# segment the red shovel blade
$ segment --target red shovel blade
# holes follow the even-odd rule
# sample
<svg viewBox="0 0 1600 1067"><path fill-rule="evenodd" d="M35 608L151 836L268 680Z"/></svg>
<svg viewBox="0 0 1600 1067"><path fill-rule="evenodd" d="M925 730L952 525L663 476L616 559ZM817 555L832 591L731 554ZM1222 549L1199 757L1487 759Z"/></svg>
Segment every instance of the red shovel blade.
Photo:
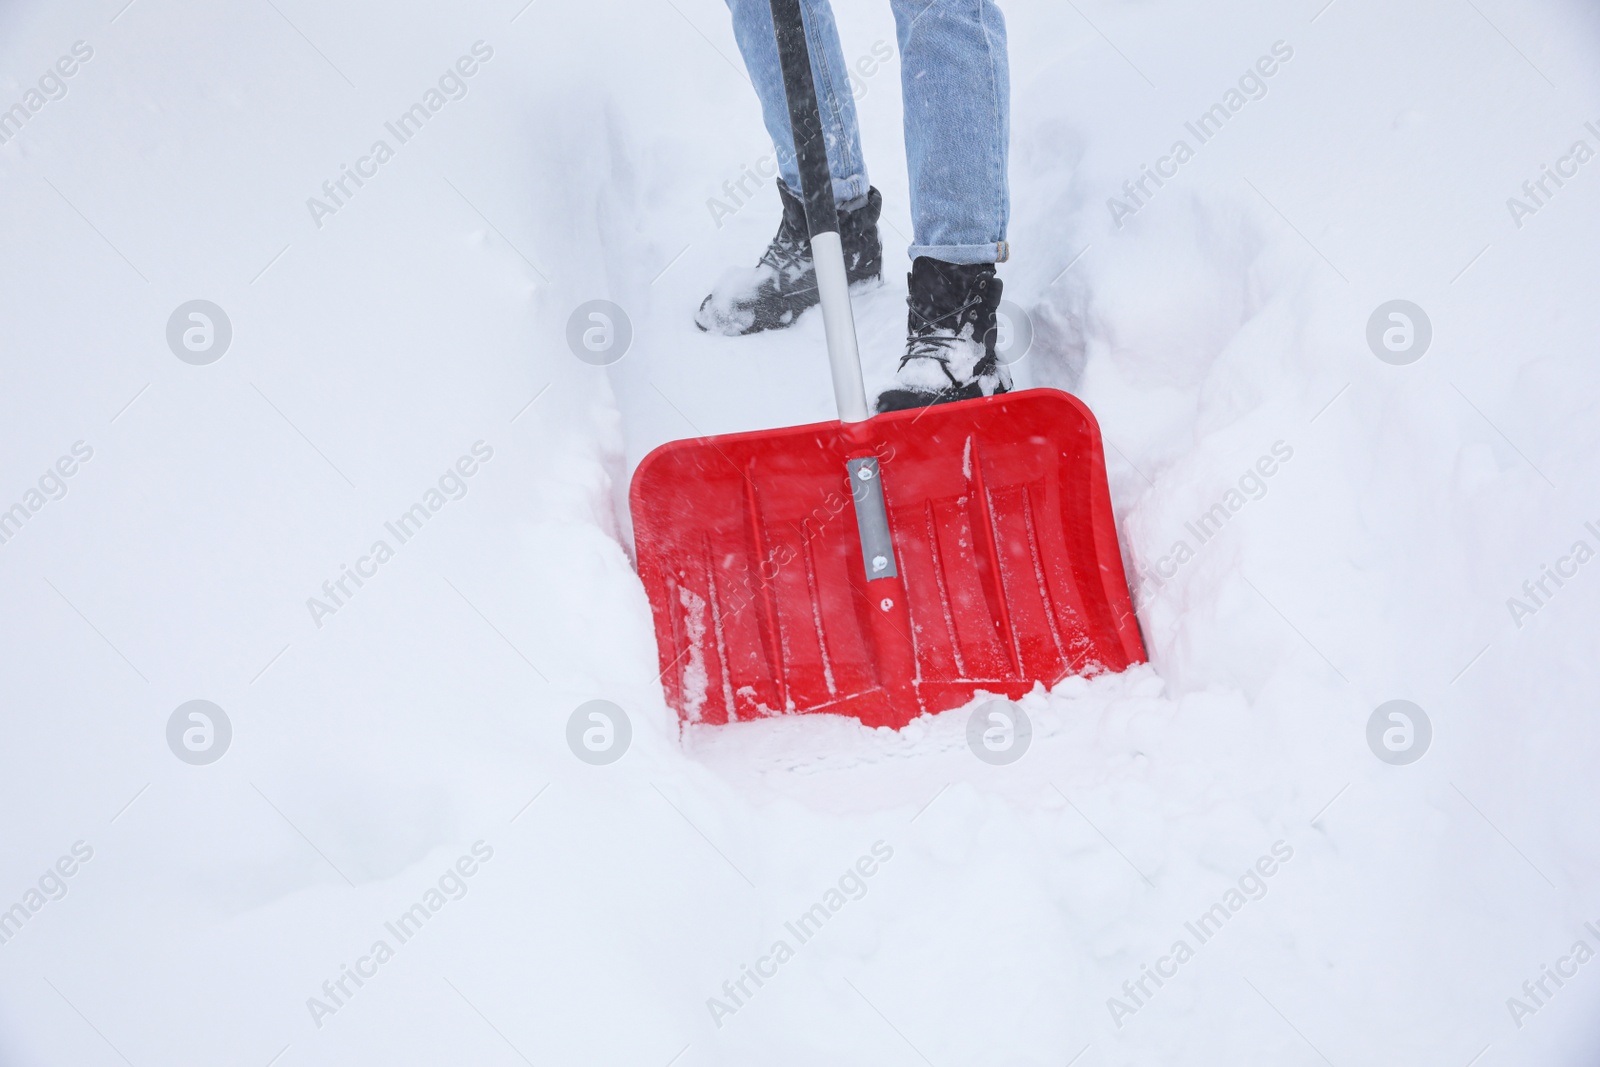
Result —
<svg viewBox="0 0 1600 1067"><path fill-rule="evenodd" d="M1040 389L881 415L861 424L829 423L668 443L641 462L629 490L639 572L652 605L666 698L684 721L716 724L786 713L826 712L853 716L870 726L902 727L920 714L960 707L980 691L1014 697L1074 674L1119 671L1145 658L1115 532L1098 425L1081 401L1061 391ZM862 458L875 459L893 552L861 533L874 522L857 514L874 474L863 474Z"/></svg>

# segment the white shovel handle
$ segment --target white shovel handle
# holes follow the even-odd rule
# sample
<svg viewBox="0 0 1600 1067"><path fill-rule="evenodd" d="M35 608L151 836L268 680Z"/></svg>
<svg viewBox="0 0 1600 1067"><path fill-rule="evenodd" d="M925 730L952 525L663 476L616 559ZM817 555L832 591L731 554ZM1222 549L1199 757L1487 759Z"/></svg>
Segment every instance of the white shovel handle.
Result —
<svg viewBox="0 0 1600 1067"><path fill-rule="evenodd" d="M823 130L799 0L770 0L801 183L838 413L841 423L858 423L870 418L851 303Z"/></svg>

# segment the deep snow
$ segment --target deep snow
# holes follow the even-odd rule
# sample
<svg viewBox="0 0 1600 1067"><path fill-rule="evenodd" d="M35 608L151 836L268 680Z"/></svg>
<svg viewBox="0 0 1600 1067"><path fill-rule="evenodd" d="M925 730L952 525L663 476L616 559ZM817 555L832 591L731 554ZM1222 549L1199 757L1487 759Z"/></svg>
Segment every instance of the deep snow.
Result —
<svg viewBox="0 0 1600 1067"><path fill-rule="evenodd" d="M657 687L654 640L617 509L633 462L663 439L829 418L831 398L815 315L786 335L731 341L698 334L691 310L727 264L754 260L777 218L770 191L718 219L707 203L771 152L716 0L420 4L18 2L0 8L0 109L19 101L80 40L93 52L0 150L0 510L19 502L78 441L93 453L0 549L5 743L0 759L0 906L40 904L0 948L0 1064L624 1063L665 1064L1589 1064L1600 1045L1600 964L1572 962L1575 942L1600 950L1593 701L1598 562L1531 600L1523 590L1600 527L1594 244L1600 237L1600 161L1562 163L1578 140L1600 151L1596 16L1578 2L1010 3L1015 257L1002 276L1036 328L1023 379L1075 389L1097 412L1152 665L1027 697L1035 747L1009 768L974 760L959 711L889 734L818 716L678 733ZM900 344L908 232L896 54L859 82L868 163L885 194L890 280L856 306L873 385ZM707 1008L879 842L893 856L730 1017ZM481 41L463 88L332 214L306 206ZM479 443L493 455L331 615L306 608ZM569 313L596 298L627 309L633 348L607 371L579 362L565 343ZM633 747L612 766L586 766L566 746L568 715L595 697L628 709ZM1366 744L1368 716L1395 697L1427 710L1433 746L1409 767L1381 763ZM187 766L166 745L172 710L197 697L225 708L234 738L220 762ZM164 336L174 308L200 297L226 309L232 346L208 367L180 362ZM1425 308L1434 339L1420 362L1393 367L1367 348L1368 317L1394 298ZM1185 130L1280 41L1293 52L1206 144ZM876 57L895 39L887 4L838 5L847 58ZM1118 228L1106 203L1183 137L1195 153ZM307 1005L382 940L394 951L329 1015ZM1506 203L1546 167L1577 168L1519 219ZM1186 927L1242 885L1251 895L1204 944ZM1233 490L1244 501L1203 545L1188 526ZM433 890L440 908L404 943L386 927ZM1164 984L1126 993L1182 939L1192 949ZM1278 446L1273 475L1241 483Z"/></svg>

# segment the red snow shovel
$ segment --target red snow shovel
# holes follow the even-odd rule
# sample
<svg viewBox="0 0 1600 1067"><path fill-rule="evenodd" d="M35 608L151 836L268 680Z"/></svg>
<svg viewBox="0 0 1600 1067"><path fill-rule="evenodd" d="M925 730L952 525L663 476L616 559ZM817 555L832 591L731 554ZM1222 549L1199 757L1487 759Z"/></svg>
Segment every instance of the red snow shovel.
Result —
<svg viewBox="0 0 1600 1067"><path fill-rule="evenodd" d="M960 707L981 691L1013 698L1073 674L1119 671L1145 658L1117 541L1097 423L1079 399L1057 390L1036 389L869 417L825 148L798 0L771 0L799 165L840 421L793 428L742 433L663 444L641 461L630 487L638 569L651 603L666 696L683 721L719 724L780 714L822 712L853 716L869 726L902 727L921 714Z"/></svg>

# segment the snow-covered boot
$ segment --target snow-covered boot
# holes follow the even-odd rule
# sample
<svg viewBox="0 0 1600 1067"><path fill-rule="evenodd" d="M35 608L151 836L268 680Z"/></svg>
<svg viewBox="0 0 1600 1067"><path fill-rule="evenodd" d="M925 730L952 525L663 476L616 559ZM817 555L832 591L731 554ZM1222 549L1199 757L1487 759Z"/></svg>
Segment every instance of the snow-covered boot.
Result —
<svg viewBox="0 0 1600 1067"><path fill-rule="evenodd" d="M732 337L791 326L803 312L820 303L803 202L778 179L777 184L784 208L779 230L755 268L730 271L701 305L695 318L699 329ZM871 187L864 203L852 210L839 210L839 231L850 284L879 279L882 267L882 248L877 225L883 201L878 190Z"/></svg>
<svg viewBox="0 0 1600 1067"><path fill-rule="evenodd" d="M1002 289L993 264L956 265L925 257L916 258L909 279L908 344L895 376L895 385L878 395L877 411L884 412L1009 392L1012 385L1008 370L996 357L997 315Z"/></svg>

